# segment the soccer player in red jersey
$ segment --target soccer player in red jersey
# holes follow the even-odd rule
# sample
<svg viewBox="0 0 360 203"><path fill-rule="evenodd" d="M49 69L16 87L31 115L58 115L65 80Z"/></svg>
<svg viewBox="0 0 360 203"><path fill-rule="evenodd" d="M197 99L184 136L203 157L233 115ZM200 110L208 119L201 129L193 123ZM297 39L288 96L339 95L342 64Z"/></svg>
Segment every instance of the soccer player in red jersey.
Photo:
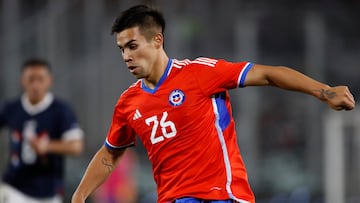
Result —
<svg viewBox="0 0 360 203"><path fill-rule="evenodd" d="M91 162L72 198L72 203L83 203L88 196L108 177L118 163L126 148L135 145L136 135L140 138L146 149L153 168L154 179L157 185L158 203L223 203L227 202L254 203L255 199L248 181L247 173L237 144L235 128L229 97L228 90L239 87L271 85L284 89L302 92L314 96L336 110L352 110L355 105L354 99L347 86L330 87L290 68L261 65L248 62L231 63L224 60L205 58L198 58L194 60L178 60L169 58L163 48L165 22L161 13L146 6L135 6L125 11L115 21L111 31L116 34L116 41L129 70L138 80L121 95L114 110L112 122L104 146L96 153Z"/></svg>

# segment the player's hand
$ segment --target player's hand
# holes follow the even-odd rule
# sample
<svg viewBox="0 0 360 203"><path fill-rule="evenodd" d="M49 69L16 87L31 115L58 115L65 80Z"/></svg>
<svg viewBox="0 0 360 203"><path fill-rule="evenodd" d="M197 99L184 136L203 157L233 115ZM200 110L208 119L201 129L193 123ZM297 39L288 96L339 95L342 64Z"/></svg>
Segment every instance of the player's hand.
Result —
<svg viewBox="0 0 360 203"><path fill-rule="evenodd" d="M332 109L337 110L350 110L354 109L355 105L355 101L353 96L347 86L336 86L322 91L322 95L325 99L325 100Z"/></svg>
<svg viewBox="0 0 360 203"><path fill-rule="evenodd" d="M30 140L30 143L32 147L36 152L37 154L42 155L46 154L48 150L49 141L50 141L48 137L46 136L43 136L39 137L35 137Z"/></svg>

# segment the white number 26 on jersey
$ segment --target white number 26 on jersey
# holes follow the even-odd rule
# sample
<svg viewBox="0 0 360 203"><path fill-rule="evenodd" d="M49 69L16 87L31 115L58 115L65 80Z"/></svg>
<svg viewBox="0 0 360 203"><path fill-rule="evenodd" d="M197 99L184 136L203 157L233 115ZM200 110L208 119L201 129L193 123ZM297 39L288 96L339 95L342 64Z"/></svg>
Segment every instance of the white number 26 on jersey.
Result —
<svg viewBox="0 0 360 203"><path fill-rule="evenodd" d="M160 123L157 116L153 116L146 119L145 122L148 126L151 126L152 124L152 129L150 139L152 143L153 145L162 141L166 138L171 138L175 136L177 132L175 125L172 121L166 121L168 114L167 112L163 112L163 114L160 120ZM156 135L157 129L158 131L159 123L161 128L162 134L163 135Z"/></svg>

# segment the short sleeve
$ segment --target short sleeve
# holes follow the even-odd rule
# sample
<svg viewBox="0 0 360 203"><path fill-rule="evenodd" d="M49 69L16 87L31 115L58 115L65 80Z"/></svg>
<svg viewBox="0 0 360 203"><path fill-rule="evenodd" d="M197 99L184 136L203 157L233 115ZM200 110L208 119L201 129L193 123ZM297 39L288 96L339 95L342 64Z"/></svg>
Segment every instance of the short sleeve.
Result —
<svg viewBox="0 0 360 203"><path fill-rule="evenodd" d="M81 129L76 117L75 112L71 109L69 105L65 103L63 103L62 105L61 116L62 114L61 122L61 126L60 126L62 134L62 140L68 141L72 140L76 140L84 138L83 137L83 133L82 129Z"/></svg>
<svg viewBox="0 0 360 203"><path fill-rule="evenodd" d="M124 111L124 108L121 107L121 103L119 101L118 103L115 107L112 119L112 122L105 141L105 146L111 149L120 149L129 147L135 145L136 134L132 127L128 124L127 117Z"/></svg>
<svg viewBox="0 0 360 203"><path fill-rule="evenodd" d="M247 62L242 62L234 63L228 62L224 60L219 60L204 58L199 58L195 60L191 70L195 75L199 83L200 87L206 95L210 95L230 89L233 89L237 87L244 87L245 78L249 70L253 67L253 63Z"/></svg>

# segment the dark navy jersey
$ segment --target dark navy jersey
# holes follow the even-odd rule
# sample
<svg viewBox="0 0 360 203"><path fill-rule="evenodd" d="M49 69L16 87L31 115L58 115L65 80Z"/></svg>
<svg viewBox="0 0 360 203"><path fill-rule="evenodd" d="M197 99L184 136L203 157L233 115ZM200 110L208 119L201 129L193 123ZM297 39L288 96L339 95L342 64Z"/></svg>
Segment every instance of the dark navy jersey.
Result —
<svg viewBox="0 0 360 203"><path fill-rule="evenodd" d="M32 136L46 136L51 140L78 139L79 136L72 137L72 135L80 135L72 132L81 130L79 127L74 113L66 103L48 94L42 103L36 106L31 106L24 96L12 102L7 103L0 108L0 127L8 127L10 134L10 155L7 168L3 176L3 181L27 195L40 198L47 197L51 197L57 194L63 194L64 159L62 155L53 154L37 155L30 145L28 140Z"/></svg>

